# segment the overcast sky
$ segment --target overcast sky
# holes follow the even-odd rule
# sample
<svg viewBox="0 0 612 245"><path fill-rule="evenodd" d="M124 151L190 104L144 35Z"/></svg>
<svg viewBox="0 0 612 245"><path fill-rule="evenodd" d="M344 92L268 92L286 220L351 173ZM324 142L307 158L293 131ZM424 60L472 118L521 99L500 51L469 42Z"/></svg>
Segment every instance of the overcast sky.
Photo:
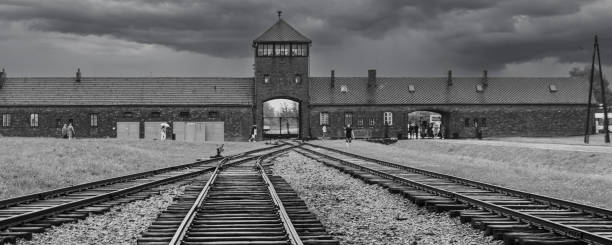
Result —
<svg viewBox="0 0 612 245"><path fill-rule="evenodd" d="M569 69L590 63L594 35L599 33L605 72L609 75L612 58L612 0L334 0L214 0L210 1L194 0L0 0L0 67L6 67L9 76L72 76L78 66L82 69L84 76L204 76L249 77L253 74L252 65L253 61L252 40L277 21L276 10L282 10L284 19L313 41L311 53L311 76L327 76L335 68L337 76L367 76L367 69L377 69L379 76L445 76L447 70L452 69L456 76L480 76L483 69L488 69L490 76L568 76Z"/></svg>

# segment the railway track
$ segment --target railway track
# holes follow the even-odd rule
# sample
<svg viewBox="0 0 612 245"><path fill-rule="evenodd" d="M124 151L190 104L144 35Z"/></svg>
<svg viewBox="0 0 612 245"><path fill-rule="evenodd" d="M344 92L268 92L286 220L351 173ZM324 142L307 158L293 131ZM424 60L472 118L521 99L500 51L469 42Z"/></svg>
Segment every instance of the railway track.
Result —
<svg viewBox="0 0 612 245"><path fill-rule="evenodd" d="M14 243L17 238L30 239L33 233L44 232L47 228L87 217L90 213L102 213L108 211L112 206L123 203L146 198L160 191L153 188L163 185L187 180L215 170L215 166L210 164L221 161L218 158L204 161L170 167L109 179L23 196L0 201L0 244ZM281 145L249 151L231 156L226 159L248 159L281 149L285 149L290 146Z"/></svg>
<svg viewBox="0 0 612 245"><path fill-rule="evenodd" d="M586 244L612 244L612 211L554 198L520 191L401 165L340 151L335 149L309 144L304 144L294 150L306 156L359 178L369 183L384 186L392 192L402 194L418 205L437 212L448 211L451 216L459 216L462 222L470 222L472 227L484 230L487 235L493 235L495 239L502 239L505 244L550 244L563 245Z"/></svg>
<svg viewBox="0 0 612 245"><path fill-rule="evenodd" d="M266 155L257 159L238 161L221 162L205 184L190 186L185 194L177 199L147 230L138 241L138 244L156 245L161 244L212 244L220 245L239 244L340 244L337 240L333 239L313 214L309 212L305 204L282 178L277 176L269 176L261 162Z"/></svg>

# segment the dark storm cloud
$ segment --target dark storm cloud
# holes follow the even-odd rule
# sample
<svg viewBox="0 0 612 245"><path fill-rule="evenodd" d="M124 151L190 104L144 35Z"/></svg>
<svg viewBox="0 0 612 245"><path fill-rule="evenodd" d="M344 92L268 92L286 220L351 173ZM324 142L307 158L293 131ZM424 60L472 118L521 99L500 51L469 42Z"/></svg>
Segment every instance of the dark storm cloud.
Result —
<svg viewBox="0 0 612 245"><path fill-rule="evenodd" d="M251 55L248 43L275 21L274 12L279 9L285 11L287 20L312 39L321 50L341 47L348 40L357 37L373 40L380 40L399 35L422 34L430 40L423 48L424 52L445 57L449 62L467 70L478 70L482 68L498 69L509 63L524 62L553 56L568 62L585 61L585 52L594 33L612 33L611 19L605 11L585 10L589 5L605 3L597 0L499 0L420 0L416 1L394 0L353 0L273 1L269 0L249 1L216 0L212 1L184 0L118 0L98 1L76 0L39 1L29 0L11 0L0 3L0 20L26 23L28 27L35 30L83 35L106 35L121 39L142 43L163 45L178 50L184 50L207 54L218 57L247 57ZM604 54L612 55L612 50Z"/></svg>

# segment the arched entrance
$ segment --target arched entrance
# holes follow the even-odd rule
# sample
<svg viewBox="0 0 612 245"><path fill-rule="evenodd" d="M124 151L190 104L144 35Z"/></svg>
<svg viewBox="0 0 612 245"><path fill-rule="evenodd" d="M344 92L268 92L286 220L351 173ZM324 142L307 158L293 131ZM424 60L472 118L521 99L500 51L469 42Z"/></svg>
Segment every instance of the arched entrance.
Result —
<svg viewBox="0 0 612 245"><path fill-rule="evenodd" d="M407 126L406 124L406 129L408 132L408 138L429 139L435 139L448 138L448 125L446 116L442 113L433 111L420 110L407 113L406 118Z"/></svg>
<svg viewBox="0 0 612 245"><path fill-rule="evenodd" d="M300 106L300 102L296 100L286 98L270 99L263 102L263 111L262 115L263 126L262 130L264 139L292 138L296 138L300 137L301 133Z"/></svg>

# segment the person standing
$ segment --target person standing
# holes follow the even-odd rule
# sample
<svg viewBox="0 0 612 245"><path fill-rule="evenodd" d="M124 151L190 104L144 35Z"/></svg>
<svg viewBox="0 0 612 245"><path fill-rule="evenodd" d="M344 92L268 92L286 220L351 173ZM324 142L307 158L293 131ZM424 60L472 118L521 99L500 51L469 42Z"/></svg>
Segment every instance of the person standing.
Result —
<svg viewBox="0 0 612 245"><path fill-rule="evenodd" d="M67 138L68 138L67 132L68 128L67 129L67 124L64 124L61 131L62 135L62 138L66 139Z"/></svg>
<svg viewBox="0 0 612 245"><path fill-rule="evenodd" d="M251 142L255 142L257 131L257 126L255 125L253 125L251 131L251 135L248 141Z"/></svg>
<svg viewBox="0 0 612 245"><path fill-rule="evenodd" d="M160 140L166 140L166 126L164 125L161 126L160 136Z"/></svg>
<svg viewBox="0 0 612 245"><path fill-rule="evenodd" d="M322 138L324 141L327 137L327 127L328 126L324 125L322 127Z"/></svg>
<svg viewBox="0 0 612 245"><path fill-rule="evenodd" d="M415 139L419 139L419 124L417 123L415 123L413 127L413 131L415 135Z"/></svg>
<svg viewBox="0 0 612 245"><path fill-rule="evenodd" d="M67 135L69 140L70 140L74 137L75 133L75 130L72 124L73 123L70 123L67 128Z"/></svg>
<svg viewBox="0 0 612 245"><path fill-rule="evenodd" d="M351 143L354 137L354 133L352 129L350 124L348 124L345 129L346 144L348 148L350 146L349 144Z"/></svg>

